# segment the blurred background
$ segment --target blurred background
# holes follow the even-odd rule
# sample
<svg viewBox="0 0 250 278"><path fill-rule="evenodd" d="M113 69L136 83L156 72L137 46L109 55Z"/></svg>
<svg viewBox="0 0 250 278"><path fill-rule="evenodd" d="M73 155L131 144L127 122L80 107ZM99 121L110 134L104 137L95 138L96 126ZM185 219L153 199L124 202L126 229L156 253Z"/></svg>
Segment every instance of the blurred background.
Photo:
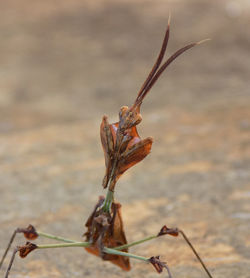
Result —
<svg viewBox="0 0 250 278"><path fill-rule="evenodd" d="M187 52L172 64L162 76L145 100L142 109L143 120L139 128L142 137L154 136L154 142L151 155L124 175L116 187L116 197L123 205L124 224L129 242L158 232L163 225L182 228L189 236L215 278L224 277L249 277L250 269L250 108L250 0L201 0L135 0L49 1L11 0L0 2L0 228L0 252L3 253L11 234L15 228L33 223L39 230L79 240L85 231L84 224L95 204L99 195L105 194L101 186L104 170L104 160L99 137L99 125L103 114L108 115L110 122L117 120L119 108L123 105L131 105L151 68L159 51L169 16L171 10L171 28L168 55L188 43L208 38L212 40ZM50 278L65 277L96 277L100 276L119 277L158 277L153 268L140 262L132 262L133 268L129 274L108 263L88 254L80 248L36 251L24 260L17 258L10 277ZM207 277L182 239L165 237L131 249L133 253L148 257L159 255L168 263L174 277ZM19 235L17 243L25 243L24 239Z"/></svg>

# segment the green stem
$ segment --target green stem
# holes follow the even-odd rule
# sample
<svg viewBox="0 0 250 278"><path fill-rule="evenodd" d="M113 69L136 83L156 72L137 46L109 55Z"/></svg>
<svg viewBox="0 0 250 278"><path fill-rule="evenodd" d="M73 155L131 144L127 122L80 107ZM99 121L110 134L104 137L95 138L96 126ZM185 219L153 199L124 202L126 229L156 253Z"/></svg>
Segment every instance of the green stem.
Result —
<svg viewBox="0 0 250 278"><path fill-rule="evenodd" d="M148 258L143 257L135 255L130 253L124 252L109 248L105 247L104 246L103 250L105 253L117 255L133 258L139 260L148 262L149 261Z"/></svg>
<svg viewBox="0 0 250 278"><path fill-rule="evenodd" d="M69 239L68 239L58 236L53 235L46 233L38 231L37 230L37 234L42 237L48 238L56 240L70 243L74 243L77 242L77 241Z"/></svg>
<svg viewBox="0 0 250 278"><path fill-rule="evenodd" d="M37 248L40 249L55 248L72 247L87 247L91 245L89 242L72 242L70 243L65 243L53 244L37 245Z"/></svg>
<svg viewBox="0 0 250 278"><path fill-rule="evenodd" d="M112 248L112 249L117 250L123 250L133 246L138 245L147 241L149 241L158 237L157 235L153 235L145 238L141 240L136 241L123 245ZM62 238L64 237L57 236L42 232L38 231L37 232L39 236L48 238L69 243L77 243L78 241L70 239Z"/></svg>
<svg viewBox="0 0 250 278"><path fill-rule="evenodd" d="M102 210L105 212L110 212L111 206L113 202L114 198L114 192L109 190L108 189L105 200L104 201L104 205L103 203Z"/></svg>
<svg viewBox="0 0 250 278"><path fill-rule="evenodd" d="M112 249L118 250L122 250L130 247L136 245L138 245L147 241L154 239L158 237L157 235L153 235L155 236L150 236L145 238L141 240L140 240L127 244L116 247L115 247Z"/></svg>
<svg viewBox="0 0 250 278"><path fill-rule="evenodd" d="M65 243L53 244L37 245L37 248L40 249L58 248L71 247L89 247L91 244L88 242L73 242L71 243ZM104 253L118 255L128 257L139 260L148 262L148 258L142 257L143 256L138 256L133 254L120 251L105 247L103 249Z"/></svg>
<svg viewBox="0 0 250 278"><path fill-rule="evenodd" d="M105 200L104 201L104 205L103 203L102 209L103 211L109 213L111 210L111 206L114 200L114 184L112 189L111 187L111 184L113 176L114 176L115 170L117 166L117 162L118 162L117 158L116 158L113 163L113 165L111 173L109 179L108 186L107 184L108 189Z"/></svg>

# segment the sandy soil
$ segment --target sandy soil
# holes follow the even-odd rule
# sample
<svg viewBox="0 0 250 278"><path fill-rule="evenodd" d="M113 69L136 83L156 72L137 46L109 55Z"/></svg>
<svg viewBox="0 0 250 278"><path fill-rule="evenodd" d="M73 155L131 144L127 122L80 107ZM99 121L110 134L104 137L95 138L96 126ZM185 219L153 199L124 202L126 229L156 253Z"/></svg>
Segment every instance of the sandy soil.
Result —
<svg viewBox="0 0 250 278"><path fill-rule="evenodd" d="M79 240L85 230L84 223L100 194L105 194L100 185L104 171L104 161L99 136L99 126L102 115L106 113L111 121L116 121L119 107L133 103L137 92L154 62L161 43L170 10L172 15L170 40L168 54L190 42L208 38L213 40L186 53L167 70L145 100L142 111L143 121L139 129L142 137L154 136L154 143L151 155L124 175L117 186L116 197L123 205L124 224L128 240L132 241L158 232L162 225L181 227L189 236L215 277L250 277L250 170L250 62L249 58L250 40L250 2L246 0L231 1L199 0L103 1L99 0L85 1L36 1L0 1L0 59L1 63L0 74L0 250L1 255L14 228L33 223L39 230ZM36 251L24 260L16 259L11 277L23 278L92 277L158 277L153 268L140 262L132 261L133 269L127 273L108 263L88 254L82 248ZM131 248L130 252L147 257L159 255L168 262L174 278L196 278L206 276L183 240L164 237L138 247ZM17 243L22 244L25 240L19 235Z"/></svg>

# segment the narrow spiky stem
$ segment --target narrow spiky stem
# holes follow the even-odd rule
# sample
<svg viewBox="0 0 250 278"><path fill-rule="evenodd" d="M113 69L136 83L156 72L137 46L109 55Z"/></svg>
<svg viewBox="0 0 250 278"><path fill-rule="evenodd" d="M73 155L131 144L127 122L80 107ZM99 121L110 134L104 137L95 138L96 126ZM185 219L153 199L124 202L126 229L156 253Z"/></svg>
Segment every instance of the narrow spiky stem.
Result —
<svg viewBox="0 0 250 278"><path fill-rule="evenodd" d="M143 98L143 93L145 89L148 85L159 67L165 54L169 38L170 28L170 14L169 16L168 23L166 32L163 40L161 49L157 59L152 69L147 78L143 84L139 92L135 102L136 104L137 105L142 102Z"/></svg>
<svg viewBox="0 0 250 278"><path fill-rule="evenodd" d="M167 60L159 69L152 79L151 80L151 81L145 89L144 94L143 92L142 99L143 99L153 86L156 82L160 76L165 70L176 58L189 49L198 44L196 43L192 43L182 48L177 51L169 58Z"/></svg>
<svg viewBox="0 0 250 278"><path fill-rule="evenodd" d="M9 278L8 277L9 274L14 261L16 253L20 250L19 249L17 246L14 250L9 264L5 275L5 278Z"/></svg>
<svg viewBox="0 0 250 278"><path fill-rule="evenodd" d="M211 39L208 39L202 40L198 42L192 43L182 48L177 51L166 60L160 68L160 64L161 64L166 51L166 49L168 42L170 30L170 15L169 17L168 26L165 34L161 49L158 57L150 73L145 81L142 86L140 90L133 106L133 108L137 107L140 108L140 104L141 106L143 100L147 94L156 82L160 76L165 70L176 58L189 49L193 47L209 40Z"/></svg>
<svg viewBox="0 0 250 278"><path fill-rule="evenodd" d="M201 258L193 246L190 241L187 237L183 231L178 229L179 233L183 236L184 239L191 249L195 255L198 260L201 264L203 268L207 274L210 278L213 278L206 266Z"/></svg>
<svg viewBox="0 0 250 278"><path fill-rule="evenodd" d="M5 259L12 244L18 231L18 229L16 229L13 233L11 237L7 247L2 257L0 264L0 270L2 266Z"/></svg>

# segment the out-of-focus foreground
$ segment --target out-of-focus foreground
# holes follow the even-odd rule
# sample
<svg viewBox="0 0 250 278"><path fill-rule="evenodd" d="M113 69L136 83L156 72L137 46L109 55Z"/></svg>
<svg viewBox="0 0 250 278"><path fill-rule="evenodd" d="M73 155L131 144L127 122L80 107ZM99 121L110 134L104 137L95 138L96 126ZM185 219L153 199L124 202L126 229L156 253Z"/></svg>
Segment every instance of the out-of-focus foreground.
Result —
<svg viewBox="0 0 250 278"><path fill-rule="evenodd" d="M215 277L250 277L250 241L249 237L250 223L250 80L250 2L246 0L231 1L199 0L145 1L139 0L103 1L99 0L85 1L36 1L24 0L19 1L1 1L0 6L0 182L0 249L1 255L14 228L32 223L41 230L79 240L85 229L83 225L100 194L105 194L100 186L104 171L104 160L99 137L99 124L103 114L108 114L110 121L116 121L119 107L132 104L140 87L154 62L162 41L170 9L172 17L168 55L188 43L207 38L213 39L189 51L179 58L163 75L144 101L142 108L143 119L140 129L141 137L154 136L152 154L122 177L116 189L117 198L123 205L124 222L128 240L132 241L158 232L163 225L182 228L189 236ZM38 251L31 254L24 260L17 259L14 264L11 277L48 278L69 277L159 277L150 265L132 261L133 269L127 274L114 266L86 253L82 248ZM162 237L150 243L131 248L131 252L144 256L160 255L168 263L174 277L205 277L203 271L182 239ZM16 242L25 243L24 239L20 236Z"/></svg>

